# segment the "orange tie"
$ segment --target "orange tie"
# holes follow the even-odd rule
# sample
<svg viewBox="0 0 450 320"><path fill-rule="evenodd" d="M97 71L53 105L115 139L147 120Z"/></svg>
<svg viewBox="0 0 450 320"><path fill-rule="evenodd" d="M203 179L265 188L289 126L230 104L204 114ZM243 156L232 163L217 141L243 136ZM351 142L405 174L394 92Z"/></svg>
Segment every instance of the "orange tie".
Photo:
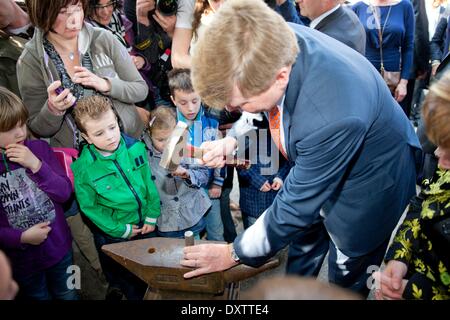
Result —
<svg viewBox="0 0 450 320"><path fill-rule="evenodd" d="M269 126L272 138L276 145L279 150L286 159L288 159L286 151L285 151L281 142L280 127L280 114L278 106L275 106L270 110L269 115Z"/></svg>

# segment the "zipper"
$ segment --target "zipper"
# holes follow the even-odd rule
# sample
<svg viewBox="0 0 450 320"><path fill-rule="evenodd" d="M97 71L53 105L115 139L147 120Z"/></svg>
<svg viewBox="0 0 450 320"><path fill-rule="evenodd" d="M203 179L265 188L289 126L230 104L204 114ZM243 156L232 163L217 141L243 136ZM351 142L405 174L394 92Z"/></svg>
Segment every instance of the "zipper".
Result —
<svg viewBox="0 0 450 320"><path fill-rule="evenodd" d="M117 161L118 160L113 160L113 162L119 171L124 180L133 194L138 204L139 226L138 224L138 227L141 228L143 224L142 221L142 203L137 193L131 184L129 180L126 176L124 172Z"/></svg>

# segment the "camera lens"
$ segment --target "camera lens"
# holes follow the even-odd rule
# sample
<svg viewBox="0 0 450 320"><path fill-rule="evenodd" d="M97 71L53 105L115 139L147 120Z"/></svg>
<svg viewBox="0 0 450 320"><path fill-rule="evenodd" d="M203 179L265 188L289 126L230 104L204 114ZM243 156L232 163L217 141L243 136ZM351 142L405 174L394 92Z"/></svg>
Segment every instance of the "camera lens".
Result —
<svg viewBox="0 0 450 320"><path fill-rule="evenodd" d="M157 3L157 7L161 14L168 16L175 15L177 11L178 5L177 0L158 0Z"/></svg>

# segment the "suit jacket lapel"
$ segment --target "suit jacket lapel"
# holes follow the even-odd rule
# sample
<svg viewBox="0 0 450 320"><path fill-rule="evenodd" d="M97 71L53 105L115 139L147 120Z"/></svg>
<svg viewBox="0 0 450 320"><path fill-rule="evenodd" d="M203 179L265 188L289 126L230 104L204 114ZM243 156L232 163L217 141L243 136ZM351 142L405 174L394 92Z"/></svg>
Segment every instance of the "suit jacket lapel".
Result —
<svg viewBox="0 0 450 320"><path fill-rule="evenodd" d="M340 7L329 15L327 16L319 22L319 23L315 28L315 29L320 31L330 20L335 19L340 13L342 9L342 4Z"/></svg>

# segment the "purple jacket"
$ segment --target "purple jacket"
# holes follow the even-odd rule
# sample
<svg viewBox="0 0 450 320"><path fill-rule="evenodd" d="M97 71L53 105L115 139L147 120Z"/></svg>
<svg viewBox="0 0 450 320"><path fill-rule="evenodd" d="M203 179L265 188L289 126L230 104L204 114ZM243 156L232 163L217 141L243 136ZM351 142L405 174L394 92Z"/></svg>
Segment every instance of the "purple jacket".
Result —
<svg viewBox="0 0 450 320"><path fill-rule="evenodd" d="M14 162L10 162L2 151L0 155L0 249L4 250L11 261L14 275L19 277L39 272L56 264L64 257L71 248L71 237L70 230L65 219L62 204L70 198L72 191L71 182L64 172L61 166L47 142L39 140L27 140L24 144L42 161L41 169L34 174L29 170ZM51 220L51 229L46 240L39 245L20 244L21 233L35 224Z"/></svg>

